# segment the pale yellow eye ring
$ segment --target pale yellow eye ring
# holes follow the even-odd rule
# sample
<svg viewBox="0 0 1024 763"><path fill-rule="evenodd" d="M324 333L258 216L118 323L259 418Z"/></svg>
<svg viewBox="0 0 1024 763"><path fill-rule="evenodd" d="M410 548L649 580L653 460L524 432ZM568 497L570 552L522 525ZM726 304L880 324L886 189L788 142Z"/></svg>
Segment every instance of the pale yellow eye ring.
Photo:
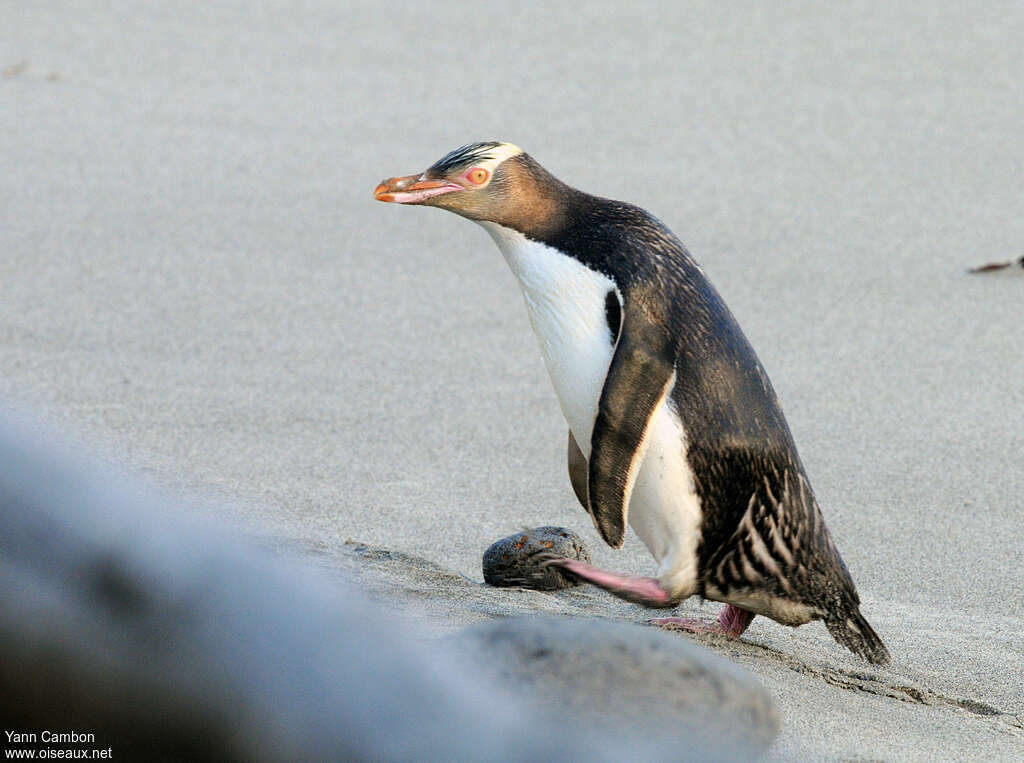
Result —
<svg viewBox="0 0 1024 763"><path fill-rule="evenodd" d="M480 168L474 168L468 172L466 176L469 181L477 185L480 185L487 181L489 173L486 169Z"/></svg>

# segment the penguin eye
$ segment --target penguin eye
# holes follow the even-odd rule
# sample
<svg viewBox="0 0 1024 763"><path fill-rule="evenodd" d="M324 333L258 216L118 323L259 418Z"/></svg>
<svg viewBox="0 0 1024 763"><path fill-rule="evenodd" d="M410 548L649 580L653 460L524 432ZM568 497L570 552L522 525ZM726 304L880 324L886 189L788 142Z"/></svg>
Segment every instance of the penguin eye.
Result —
<svg viewBox="0 0 1024 763"><path fill-rule="evenodd" d="M477 185L483 184L489 178L489 173L486 169L480 168L473 168L468 172L466 176L469 181Z"/></svg>

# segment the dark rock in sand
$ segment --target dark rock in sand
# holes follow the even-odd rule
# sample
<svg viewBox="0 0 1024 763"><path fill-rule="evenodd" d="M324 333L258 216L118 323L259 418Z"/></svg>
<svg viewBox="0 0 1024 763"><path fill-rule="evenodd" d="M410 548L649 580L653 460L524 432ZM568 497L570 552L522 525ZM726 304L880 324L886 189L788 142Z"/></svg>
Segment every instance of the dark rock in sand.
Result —
<svg viewBox="0 0 1024 763"><path fill-rule="evenodd" d="M576 579L564 573L560 568L539 566L539 557L544 554L553 554L590 563L591 558L580 537L569 529L559 527L546 526L524 531L496 541L484 552L482 565L485 582L495 587L508 587L515 586L540 590L556 590L580 585Z"/></svg>
<svg viewBox="0 0 1024 763"><path fill-rule="evenodd" d="M781 717L767 691L750 674L730 662L689 641L652 627L599 619L517 617L472 626L450 637L457 650L483 665L500 684L525 695L552 713L573 711L597 728L638 730L651 739L691 736L699 742L680 751L680 759L741 759L766 749L779 731Z"/></svg>

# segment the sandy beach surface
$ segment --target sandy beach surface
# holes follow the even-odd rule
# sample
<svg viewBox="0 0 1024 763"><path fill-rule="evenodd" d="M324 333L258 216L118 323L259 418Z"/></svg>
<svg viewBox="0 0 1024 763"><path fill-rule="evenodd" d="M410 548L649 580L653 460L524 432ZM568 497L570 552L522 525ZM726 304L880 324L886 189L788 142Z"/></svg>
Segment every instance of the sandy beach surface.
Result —
<svg viewBox="0 0 1024 763"><path fill-rule="evenodd" d="M769 756L782 760L1021 760L1024 748L1024 269L969 276L967 267L1024 255L1024 9L1017 3L766 4L668 3L509 4L440 2L400 5L311 2L218 2L161 8L125 3L5 4L0 16L0 394L168 490L213 498L239 533L359 577L383 601L423 617L429 635L507 613L562 612L641 620L647 613L595 591L546 594L437 583L481 581L480 556L489 543L522 527L557 524L580 532L599 566L651 575L652 559L632 535L620 552L605 547L574 499L564 470L565 427L512 276L484 231L450 214L374 203L370 192L382 177L419 171L462 142L496 139L520 144L558 177L589 192L639 203L666 222L689 247L733 310L772 377L828 524L860 590L864 611L894 655L892 668L870 669L833 642L820 622L793 630L759 617L740 643L705 642L755 674L776 699L784 724ZM395 552L387 564L347 540ZM690 601L681 610L713 615L719 606Z"/></svg>

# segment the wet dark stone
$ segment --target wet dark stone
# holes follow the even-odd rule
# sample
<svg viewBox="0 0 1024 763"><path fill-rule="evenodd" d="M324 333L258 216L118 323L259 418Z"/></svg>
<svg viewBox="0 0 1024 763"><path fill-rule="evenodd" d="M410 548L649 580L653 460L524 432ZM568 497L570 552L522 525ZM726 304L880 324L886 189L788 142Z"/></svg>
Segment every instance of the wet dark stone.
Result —
<svg viewBox="0 0 1024 763"><path fill-rule="evenodd" d="M540 590L557 590L578 585L578 581L558 568L540 566L544 556L550 554L590 562L591 558L580 537L572 531L561 527L545 526L523 531L497 541L485 551L482 562L484 579L489 585L500 587L516 586Z"/></svg>

